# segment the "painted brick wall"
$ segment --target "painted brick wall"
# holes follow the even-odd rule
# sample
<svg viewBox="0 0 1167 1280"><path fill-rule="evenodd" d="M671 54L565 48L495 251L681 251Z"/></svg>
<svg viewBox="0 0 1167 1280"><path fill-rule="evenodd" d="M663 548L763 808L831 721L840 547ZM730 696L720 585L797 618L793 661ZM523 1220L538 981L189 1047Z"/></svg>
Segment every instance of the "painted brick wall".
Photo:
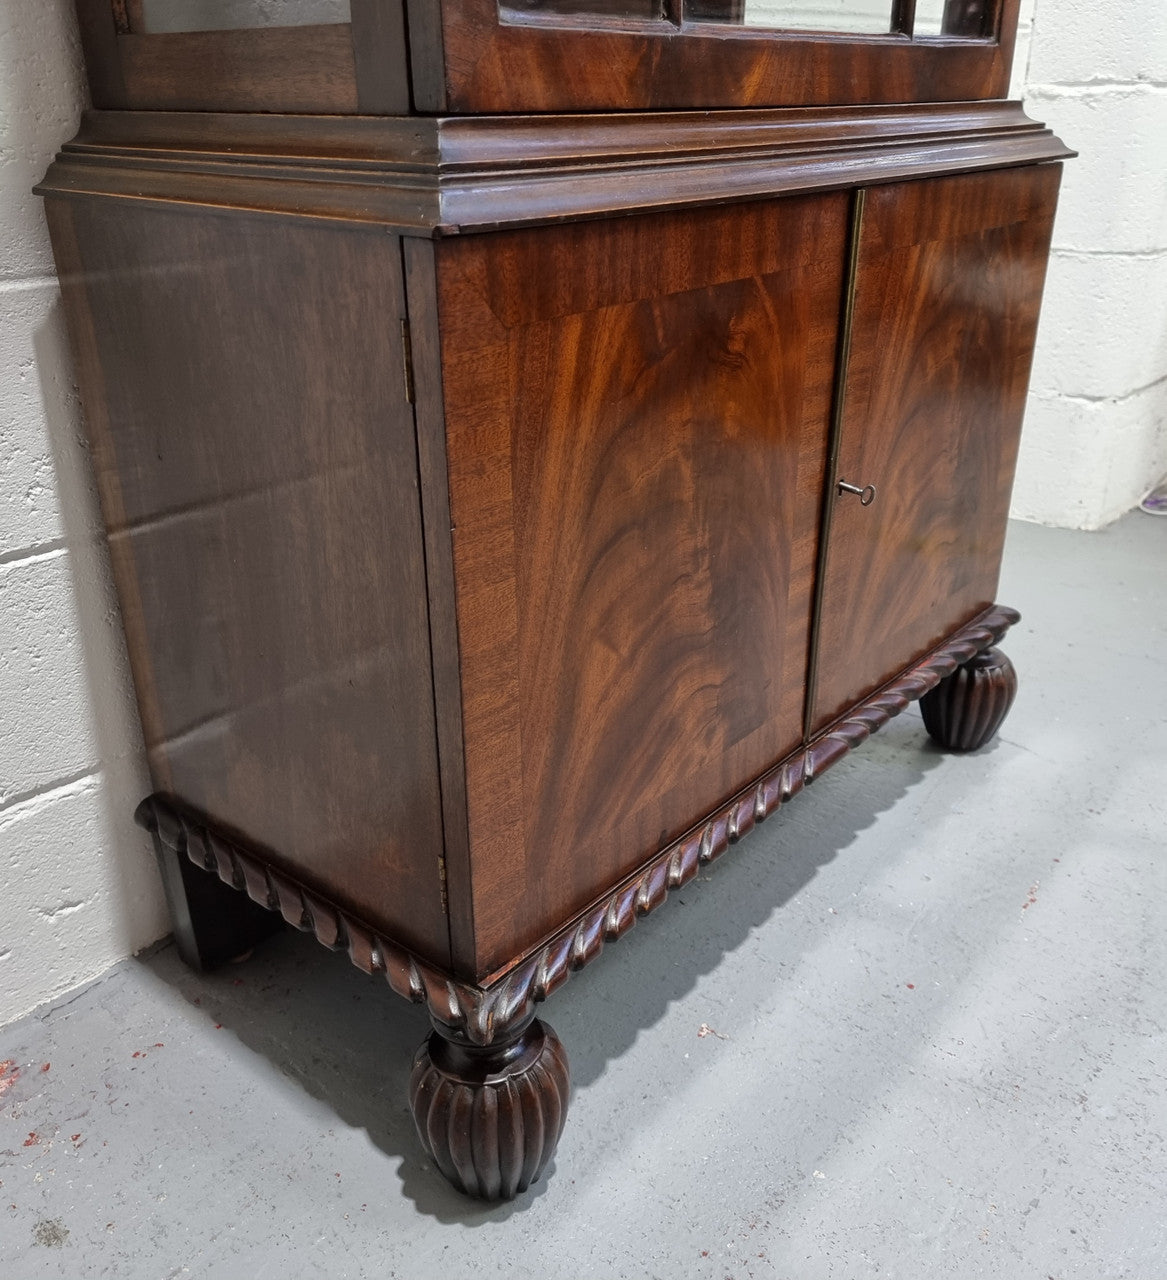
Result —
<svg viewBox="0 0 1167 1280"><path fill-rule="evenodd" d="M78 414L41 202L30 193L57 147L75 131L84 91L71 0L4 0L0 5L0 760L0 1025L70 989L164 934L167 925L149 845L129 818L132 804L146 789L140 742L107 561L98 534L98 516Z"/></svg>
<svg viewBox="0 0 1167 1280"><path fill-rule="evenodd" d="M0 964L0 1025L78 985L165 933L167 924L147 842L129 819L131 808L147 787L107 559L103 553L40 202L30 193L55 150L74 130L84 91L70 0L1 0L0 5ZM1052 524L1093 527L1129 508L1167 464L1167 197L1163 139L1167 137L1167 5L1155 0L1026 0L1015 82L1037 113L1084 154L1067 168L1014 513Z"/></svg>
<svg viewBox="0 0 1167 1280"><path fill-rule="evenodd" d="M1027 0L1025 19L1032 34L1020 49L1014 76L1033 115L1048 122L1081 155L1066 166L1013 506L1014 516L1057 526L1098 529L1131 508L1167 470L1167 2L1149 0Z"/></svg>

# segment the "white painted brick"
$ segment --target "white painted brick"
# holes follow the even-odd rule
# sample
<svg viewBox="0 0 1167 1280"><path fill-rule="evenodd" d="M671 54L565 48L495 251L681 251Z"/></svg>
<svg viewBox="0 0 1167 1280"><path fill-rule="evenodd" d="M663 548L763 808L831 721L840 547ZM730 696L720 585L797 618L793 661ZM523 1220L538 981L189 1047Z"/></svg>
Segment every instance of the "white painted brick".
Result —
<svg viewBox="0 0 1167 1280"><path fill-rule="evenodd" d="M1026 20L1024 14L1019 21L1011 73L1009 95L1010 99L1023 99L1026 94L1026 88L1033 30L1030 22Z"/></svg>
<svg viewBox="0 0 1167 1280"><path fill-rule="evenodd" d="M63 551L31 560L0 566L0 705L4 710L4 732L0 742L0 807L21 795L95 768L99 759L98 742L86 680L85 653L69 559Z"/></svg>
<svg viewBox="0 0 1167 1280"><path fill-rule="evenodd" d="M74 133L82 99L80 60L71 0L0 0L0 398L0 886L0 1024L70 989L162 935L168 926L147 838L132 823L133 806L149 790L121 630L97 510L89 461L79 430L78 409L41 203L32 193L57 147Z"/></svg>
<svg viewBox="0 0 1167 1280"><path fill-rule="evenodd" d="M1053 393L1100 398L1125 396L1155 382L1167 372L1167 253L1150 256L1056 253L1051 258L1031 384L1034 391L1044 395Z"/></svg>
<svg viewBox="0 0 1167 1280"><path fill-rule="evenodd" d="M1039 0L1036 17L1037 32L1030 72L1031 81L1069 84L1142 81L1167 82L1167 6L1157 0L1121 3L1117 0L1101 5L1095 0Z"/></svg>
<svg viewBox="0 0 1167 1280"><path fill-rule="evenodd" d="M1026 91L1029 113L1049 123L1059 137L1081 154L1066 164L1054 240L1055 247L1061 248L1139 252L1167 248L1167 88L1134 87L1122 89L1060 89L1033 85Z"/></svg>
<svg viewBox="0 0 1167 1280"><path fill-rule="evenodd" d="M1109 443L1105 489L1101 493L1099 527L1117 518L1137 504L1149 489L1167 475L1167 375L1161 382L1104 410L1109 419Z"/></svg>
<svg viewBox="0 0 1167 1280"><path fill-rule="evenodd" d="M0 926L0 1026L102 973L106 968L165 933L167 926L160 884L146 835L133 825L129 812L110 808L111 794L98 775L0 813Z"/></svg>
<svg viewBox="0 0 1167 1280"><path fill-rule="evenodd" d="M1097 528L1129 509L1166 468L1163 421L1167 354L1167 5L1109 3L1100 10L1094 0L1036 0L1028 57L1026 99L1031 114L1047 123L1081 154L1066 166L1024 437L1012 510L1014 516L1070 527Z"/></svg>
<svg viewBox="0 0 1167 1280"><path fill-rule="evenodd" d="M64 0L4 0L0 7L0 228L0 278L26 278L50 273L53 267L40 199L32 194L32 187L41 180L54 153L75 131L85 93L80 51L72 5Z"/></svg>
<svg viewBox="0 0 1167 1280"><path fill-rule="evenodd" d="M1022 0L1019 8L1017 33L1011 72L1011 77L1009 98L1023 98L1028 77L1028 69L1036 0Z"/></svg>
<svg viewBox="0 0 1167 1280"><path fill-rule="evenodd" d="M64 536L66 523L95 534L99 525L89 457L79 428L79 413L58 290L54 279L35 284L0 284L0 556L8 557L24 548L42 546ZM61 510L63 496L77 520L63 521Z"/></svg>
<svg viewBox="0 0 1167 1280"><path fill-rule="evenodd" d="M1055 395L1030 395L1013 499L1013 514L1018 518L1064 527L1099 529L1131 508L1157 479L1167 472L1167 378L1156 385L1122 399L1090 401Z"/></svg>
<svg viewBox="0 0 1167 1280"><path fill-rule="evenodd" d="M1055 395L1031 394L1028 402L1010 511L1012 517L1042 524L1080 529L1097 527L1100 505L1097 494L1097 473L1105 463L1105 432L1090 429L1099 426L1087 403Z"/></svg>

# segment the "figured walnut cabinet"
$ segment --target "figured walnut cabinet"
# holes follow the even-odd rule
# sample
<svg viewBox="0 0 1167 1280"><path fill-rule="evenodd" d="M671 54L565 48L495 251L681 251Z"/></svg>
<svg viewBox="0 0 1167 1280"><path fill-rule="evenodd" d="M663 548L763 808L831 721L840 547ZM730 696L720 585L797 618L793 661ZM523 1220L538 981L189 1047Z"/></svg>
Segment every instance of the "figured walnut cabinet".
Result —
<svg viewBox="0 0 1167 1280"><path fill-rule="evenodd" d="M1016 9L1011 0L948 0L935 35L914 33L914 6L889 0L886 35L765 32L720 0L664 6L644 20L584 6L305 0L296 26L268 27L270 7L232 31L159 29L155 0L79 0L96 104L43 183L153 782L138 817L153 832L183 957L205 967L243 952L283 917L427 1008L435 1030L416 1058L410 1098L422 1144L453 1183L474 1196L512 1197L539 1176L559 1140L571 1084L565 1052L535 1006L644 914L915 698L936 741L966 751L992 738L1017 681L996 642L1018 616L995 603L997 575L1064 145L1001 95Z"/></svg>

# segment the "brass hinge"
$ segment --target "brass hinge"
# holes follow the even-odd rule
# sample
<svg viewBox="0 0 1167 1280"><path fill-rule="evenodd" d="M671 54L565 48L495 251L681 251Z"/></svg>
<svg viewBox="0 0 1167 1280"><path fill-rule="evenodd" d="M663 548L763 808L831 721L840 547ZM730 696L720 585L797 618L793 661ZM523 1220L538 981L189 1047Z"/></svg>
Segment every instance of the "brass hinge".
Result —
<svg viewBox="0 0 1167 1280"><path fill-rule="evenodd" d="M414 404L414 380L412 356L410 327L407 319L401 319L401 337L403 368L403 374L405 397L409 404Z"/></svg>

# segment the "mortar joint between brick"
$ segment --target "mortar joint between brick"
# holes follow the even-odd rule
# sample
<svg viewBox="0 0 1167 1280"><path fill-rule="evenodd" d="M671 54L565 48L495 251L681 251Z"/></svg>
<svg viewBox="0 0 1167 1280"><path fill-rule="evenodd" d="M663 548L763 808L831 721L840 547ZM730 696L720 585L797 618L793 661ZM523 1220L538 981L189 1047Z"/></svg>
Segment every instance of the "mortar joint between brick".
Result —
<svg viewBox="0 0 1167 1280"><path fill-rule="evenodd" d="M1024 92L1027 99L1031 97L1066 98L1084 98L1109 94L1129 94L1133 91L1150 91L1151 95L1167 92L1167 81L1144 79L1137 79L1128 81L1098 80L1026 83Z"/></svg>
<svg viewBox="0 0 1167 1280"><path fill-rule="evenodd" d="M1094 395L1061 391L1045 391L1035 388L1033 393L1036 399L1056 400L1080 404L1110 404L1117 405L1163 386L1167 385L1167 373L1151 382L1128 391L1102 395Z"/></svg>
<svg viewBox="0 0 1167 1280"><path fill-rule="evenodd" d="M1081 249L1066 245L1055 245L1052 250L1054 256L1081 259L1121 259L1125 258L1142 261L1152 261L1162 258L1167 258L1167 248L1145 249Z"/></svg>
<svg viewBox="0 0 1167 1280"><path fill-rule="evenodd" d="M100 766L95 764L73 774L61 776L35 787L13 793L0 799L0 823L18 815L18 810L25 806L40 807L46 802L53 802L67 795L77 794L93 788L99 780Z"/></svg>
<svg viewBox="0 0 1167 1280"><path fill-rule="evenodd" d="M67 551L67 542L63 537L45 542L0 552L0 571L16 568L36 562L61 558Z"/></svg>
<svg viewBox="0 0 1167 1280"><path fill-rule="evenodd" d="M53 273L26 276L0 277L0 294L9 293L31 292L48 287L56 288L58 284L58 277Z"/></svg>

